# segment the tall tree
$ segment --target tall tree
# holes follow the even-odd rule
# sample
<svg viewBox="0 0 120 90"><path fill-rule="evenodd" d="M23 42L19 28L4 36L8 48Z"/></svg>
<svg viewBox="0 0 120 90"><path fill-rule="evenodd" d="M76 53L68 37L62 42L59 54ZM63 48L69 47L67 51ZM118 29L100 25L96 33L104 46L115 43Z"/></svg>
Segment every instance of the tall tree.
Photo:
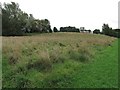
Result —
<svg viewBox="0 0 120 90"><path fill-rule="evenodd" d="M41 29L42 27L42 32L50 32L51 28L50 23L48 19L44 19L42 20L41 21L41 27L42 25Z"/></svg>
<svg viewBox="0 0 120 90"><path fill-rule="evenodd" d="M112 28L110 28L108 24L103 24L102 29L102 33L106 35L108 35L112 32Z"/></svg>
<svg viewBox="0 0 120 90"><path fill-rule="evenodd" d="M18 35L22 35L23 34L21 29L22 29L23 26L24 28L23 24L24 26L23 22L22 22L20 17L22 16L19 16L23 14L23 13L19 7L19 4L15 3L16 2L11 2L11 4L8 4L4 3L4 8L2 8L2 22L3 30L2 34L5 35L13 35L11 36Z"/></svg>
<svg viewBox="0 0 120 90"><path fill-rule="evenodd" d="M38 20L40 19L35 19L32 14L29 14L29 15L21 10L19 7L19 4L14 2L13 2L6 4L5 2L4 4L4 8L2 8L2 13L3 11L2 18L3 18L2 21L3 30L2 34L4 35L11 36L22 35L26 32L32 32L30 33L37 32L41 32L39 33L48 32L52 32L50 24L50 21L48 19Z"/></svg>
<svg viewBox="0 0 120 90"><path fill-rule="evenodd" d="M53 29L54 32L58 32L58 30L55 26Z"/></svg>

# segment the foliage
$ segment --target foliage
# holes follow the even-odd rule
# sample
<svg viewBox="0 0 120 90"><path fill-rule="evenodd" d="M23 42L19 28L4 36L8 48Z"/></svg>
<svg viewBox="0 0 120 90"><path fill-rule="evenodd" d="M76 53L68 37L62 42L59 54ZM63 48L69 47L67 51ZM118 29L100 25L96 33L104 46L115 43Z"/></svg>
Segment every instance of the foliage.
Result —
<svg viewBox="0 0 120 90"><path fill-rule="evenodd" d="M60 32L80 32L78 31L80 30L75 27L67 26L69 27L60 27Z"/></svg>
<svg viewBox="0 0 120 90"><path fill-rule="evenodd" d="M110 28L108 24L103 24L102 29L102 33L106 35L116 37L120 38L120 30L119 29L115 29L115 30L111 28Z"/></svg>
<svg viewBox="0 0 120 90"><path fill-rule="evenodd" d="M3 32L2 30L3 33L1 34L6 35L14 35L12 36L17 35L22 35L22 33L21 28L24 27L24 22L22 22L21 15L23 15L23 13L19 7L19 5L13 2L10 3L12 4L8 4L4 3L4 8L2 8L2 20Z"/></svg>
<svg viewBox="0 0 120 90"><path fill-rule="evenodd" d="M54 32L58 32L58 30L55 26L53 29Z"/></svg>
<svg viewBox="0 0 120 90"><path fill-rule="evenodd" d="M96 29L92 32L95 34L100 34L100 30L98 29Z"/></svg>
<svg viewBox="0 0 120 90"><path fill-rule="evenodd" d="M44 19L40 20L39 19L35 19L32 14L29 14L29 15L21 10L19 7L19 4L14 2L10 2L12 3L4 3L4 7L2 9L2 22L3 30L2 35L9 36L24 35L24 33L31 33L38 32L43 33L52 32L50 24L50 21L48 19Z"/></svg>

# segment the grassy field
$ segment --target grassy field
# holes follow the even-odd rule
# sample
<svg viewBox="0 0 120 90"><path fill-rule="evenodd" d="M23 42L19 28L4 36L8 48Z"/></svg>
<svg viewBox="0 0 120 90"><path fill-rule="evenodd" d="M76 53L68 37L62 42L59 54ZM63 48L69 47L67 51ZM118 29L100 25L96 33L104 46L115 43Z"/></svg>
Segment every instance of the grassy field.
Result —
<svg viewBox="0 0 120 90"><path fill-rule="evenodd" d="M55 33L53 34L43 34L31 36L15 37L3 37L3 45L2 56L3 60L2 62L3 68L2 66L3 72L3 88L39 88L43 87L48 88L46 87L56 88L60 87L61 88L65 87L84 88L114 88L118 87L118 51L117 53L118 46L118 42L116 38L108 37L109 36L91 34L79 33Z"/></svg>

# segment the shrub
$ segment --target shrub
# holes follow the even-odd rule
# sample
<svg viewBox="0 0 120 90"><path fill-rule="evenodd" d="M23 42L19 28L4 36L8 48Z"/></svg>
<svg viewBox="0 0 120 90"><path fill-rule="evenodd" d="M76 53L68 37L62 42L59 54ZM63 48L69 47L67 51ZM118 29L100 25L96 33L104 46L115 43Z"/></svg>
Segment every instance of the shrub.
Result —
<svg viewBox="0 0 120 90"><path fill-rule="evenodd" d="M100 34L101 33L99 29L96 29L92 32L95 34Z"/></svg>

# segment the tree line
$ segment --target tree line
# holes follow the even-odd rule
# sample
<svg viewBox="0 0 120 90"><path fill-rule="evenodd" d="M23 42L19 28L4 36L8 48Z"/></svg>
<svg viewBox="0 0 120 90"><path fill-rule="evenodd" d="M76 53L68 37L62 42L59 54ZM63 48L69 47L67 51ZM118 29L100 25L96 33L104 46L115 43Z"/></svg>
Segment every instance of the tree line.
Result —
<svg viewBox="0 0 120 90"><path fill-rule="evenodd" d="M101 33L99 29L96 29L92 32L95 34L102 34L114 37L116 37L120 38L120 29L112 29L111 26L110 28L108 24L103 24Z"/></svg>
<svg viewBox="0 0 120 90"><path fill-rule="evenodd" d="M110 28L108 24L103 24L102 29L102 31L99 30L101 29L96 29L93 31L93 34L102 34L114 37L116 37L120 38L120 29L112 29L111 26ZM60 27L60 30L57 30L57 28L55 26L53 30L55 32L83 32L81 33L85 32L90 33L92 32L91 30L87 30L83 28L84 29L79 29L75 27L67 26L69 27Z"/></svg>
<svg viewBox="0 0 120 90"><path fill-rule="evenodd" d="M19 7L19 4L14 2L10 2L12 3L4 3L3 7L1 7L2 9L2 35L5 36L17 36L26 35L26 33L44 33L61 32L86 32L90 33L92 32L91 30L87 30L83 28L83 29L69 26L67 27L60 27L60 30L58 30L55 26L52 31L50 23L51 22L47 19L43 19L41 20L33 18L35 17L31 14L27 14L27 13L22 11ZM98 30L100 29L95 29L93 32L93 34L102 34L115 37L120 37L120 30L118 29L113 29L107 24L103 24L102 29L102 31Z"/></svg>
<svg viewBox="0 0 120 90"><path fill-rule="evenodd" d="M26 33L41 32L41 33L44 32L51 32L52 30L51 31L50 21L48 19L38 20L40 19L35 19L32 14L28 14L24 12L19 8L19 4L14 2L10 2L12 3L4 3L4 7L2 9L2 35L6 36L10 36L23 35Z"/></svg>

